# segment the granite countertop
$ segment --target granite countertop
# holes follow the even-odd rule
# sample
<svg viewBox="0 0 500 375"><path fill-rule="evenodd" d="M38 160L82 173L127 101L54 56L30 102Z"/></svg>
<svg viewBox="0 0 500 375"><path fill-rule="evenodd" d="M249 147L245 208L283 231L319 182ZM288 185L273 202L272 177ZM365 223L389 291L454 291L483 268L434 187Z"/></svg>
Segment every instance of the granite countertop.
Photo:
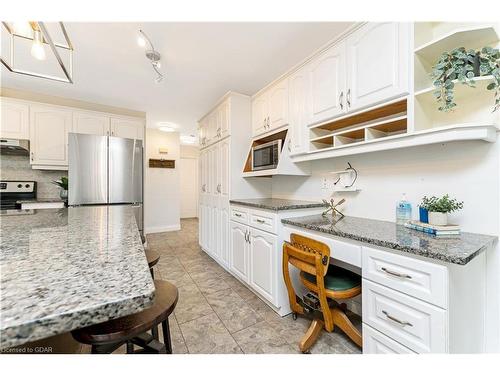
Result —
<svg viewBox="0 0 500 375"><path fill-rule="evenodd" d="M352 217L347 216L337 221L330 215L325 217L321 215L311 215L280 220L285 224L359 241L404 252L418 255L460 265L465 265L482 251L493 244L498 238L493 236L463 232L457 237L440 238L427 234L409 229L391 222Z"/></svg>
<svg viewBox="0 0 500 375"><path fill-rule="evenodd" d="M37 198L35 199L31 199L19 200L15 202L19 204L28 203L56 203L63 202L65 201L59 198Z"/></svg>
<svg viewBox="0 0 500 375"><path fill-rule="evenodd" d="M258 208L262 209L266 209L276 211L299 209L313 208L322 207L326 207L325 203L320 202L306 201L285 199L271 198L260 198L256 199L244 199L230 200L230 204L235 204Z"/></svg>
<svg viewBox="0 0 500 375"><path fill-rule="evenodd" d="M6 348L138 312L152 305L155 290L136 223L132 206L94 206L54 209L34 210L34 214L4 217L1 221L2 242L0 248L0 348Z"/></svg>

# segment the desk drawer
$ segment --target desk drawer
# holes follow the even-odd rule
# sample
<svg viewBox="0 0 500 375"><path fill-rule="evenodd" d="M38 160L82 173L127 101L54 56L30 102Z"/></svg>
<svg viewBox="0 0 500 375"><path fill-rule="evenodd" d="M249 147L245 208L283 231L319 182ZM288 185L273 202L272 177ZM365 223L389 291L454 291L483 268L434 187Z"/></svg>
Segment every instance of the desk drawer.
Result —
<svg viewBox="0 0 500 375"><path fill-rule="evenodd" d="M414 352L404 346L365 324L363 324L363 354L416 354Z"/></svg>
<svg viewBox="0 0 500 375"><path fill-rule="evenodd" d="M362 275L365 278L391 288L433 304L446 309L448 304L447 298L448 284L448 271L446 267L428 262L375 249L363 246Z"/></svg>
<svg viewBox="0 0 500 375"><path fill-rule="evenodd" d="M276 214L263 211L251 210L249 218L249 225L255 228L266 231L272 233L277 233L277 216Z"/></svg>
<svg viewBox="0 0 500 375"><path fill-rule="evenodd" d="M238 206L231 206L231 220L244 224L248 224L249 216L249 214L247 210Z"/></svg>
<svg viewBox="0 0 500 375"><path fill-rule="evenodd" d="M363 278L362 295L363 323L367 324L401 344L418 353L444 353L447 349L446 311L442 309L364 279Z"/></svg>

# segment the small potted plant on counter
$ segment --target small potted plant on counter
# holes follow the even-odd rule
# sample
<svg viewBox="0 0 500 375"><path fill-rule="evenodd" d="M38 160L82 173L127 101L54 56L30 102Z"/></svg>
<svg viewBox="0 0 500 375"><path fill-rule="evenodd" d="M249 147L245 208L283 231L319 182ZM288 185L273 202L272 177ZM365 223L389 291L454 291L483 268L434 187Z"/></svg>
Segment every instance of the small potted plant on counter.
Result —
<svg viewBox="0 0 500 375"><path fill-rule="evenodd" d="M428 217L428 207L430 199L426 196L425 195L422 199L422 201L419 205L419 221L423 223L427 223L429 222Z"/></svg>
<svg viewBox="0 0 500 375"><path fill-rule="evenodd" d="M67 200L68 196L68 177L62 176L60 180L54 181L51 182L61 188L60 193L60 198L65 201Z"/></svg>
<svg viewBox="0 0 500 375"><path fill-rule="evenodd" d="M448 221L448 213L452 212L457 211L463 208L463 202L459 202L454 198L450 198L448 194L447 194L440 198L433 196L430 198L424 197L422 204L428 212L428 220L429 224L434 225L438 225L442 226L447 225Z"/></svg>

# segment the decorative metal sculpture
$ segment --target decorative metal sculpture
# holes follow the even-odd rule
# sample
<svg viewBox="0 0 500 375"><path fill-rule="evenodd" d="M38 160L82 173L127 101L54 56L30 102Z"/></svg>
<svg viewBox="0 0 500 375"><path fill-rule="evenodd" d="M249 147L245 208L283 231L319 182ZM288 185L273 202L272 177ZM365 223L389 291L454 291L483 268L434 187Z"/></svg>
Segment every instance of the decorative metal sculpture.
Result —
<svg viewBox="0 0 500 375"><path fill-rule="evenodd" d="M337 207L346 202L344 198L337 202L335 202L333 198L329 201L323 199L323 203L328 206L327 210L325 210L322 214L322 216L327 216L330 212L333 217L339 216L341 220L344 216L344 214L338 210L337 211Z"/></svg>

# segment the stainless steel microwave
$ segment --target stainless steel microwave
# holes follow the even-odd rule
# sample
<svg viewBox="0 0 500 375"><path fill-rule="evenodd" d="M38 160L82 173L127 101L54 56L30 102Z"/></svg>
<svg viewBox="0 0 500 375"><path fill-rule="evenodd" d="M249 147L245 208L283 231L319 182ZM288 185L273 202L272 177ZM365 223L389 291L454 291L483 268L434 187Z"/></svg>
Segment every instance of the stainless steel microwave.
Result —
<svg viewBox="0 0 500 375"><path fill-rule="evenodd" d="M281 139L280 139L263 144L257 145L252 147L251 157L252 165L252 170L255 171L269 169L273 169L277 167L280 158L282 141Z"/></svg>

